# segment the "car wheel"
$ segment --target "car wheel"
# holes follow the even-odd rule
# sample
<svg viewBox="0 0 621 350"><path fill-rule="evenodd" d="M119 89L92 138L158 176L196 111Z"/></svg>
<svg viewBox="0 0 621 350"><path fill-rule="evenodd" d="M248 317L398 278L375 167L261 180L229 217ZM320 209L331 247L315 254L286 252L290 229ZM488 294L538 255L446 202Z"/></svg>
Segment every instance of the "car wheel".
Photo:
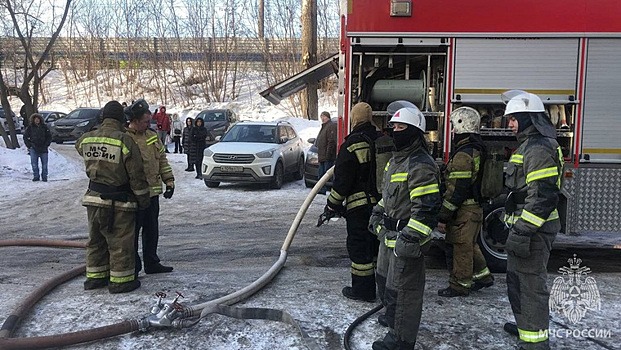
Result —
<svg viewBox="0 0 621 350"><path fill-rule="evenodd" d="M205 183L208 188L217 188L220 184L220 182L216 182L212 181L204 180Z"/></svg>
<svg viewBox="0 0 621 350"><path fill-rule="evenodd" d="M282 163L278 161L275 167L274 174L271 181L270 186L273 189L279 189L282 187L284 180L284 171Z"/></svg>
<svg viewBox="0 0 621 350"><path fill-rule="evenodd" d="M303 156L302 158L301 156L298 162L297 170L294 174L293 176L295 180L302 180L304 176L304 170L305 164Z"/></svg>
<svg viewBox="0 0 621 350"><path fill-rule="evenodd" d="M505 248L505 244L509 233L509 229L504 222L503 219L505 213L504 206L504 197L503 197L484 207L484 221L479 235L477 239L482 252L486 260L489 269L493 272L506 272L507 262L507 254Z"/></svg>

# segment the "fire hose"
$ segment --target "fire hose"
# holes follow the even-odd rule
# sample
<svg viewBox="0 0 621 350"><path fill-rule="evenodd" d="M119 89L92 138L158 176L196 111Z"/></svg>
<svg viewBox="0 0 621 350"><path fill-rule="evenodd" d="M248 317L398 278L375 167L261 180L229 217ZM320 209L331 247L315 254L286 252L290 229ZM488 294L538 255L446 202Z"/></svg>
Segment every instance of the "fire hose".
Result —
<svg viewBox="0 0 621 350"><path fill-rule="evenodd" d="M139 319L126 320L115 324L81 331L55 335L24 338L10 338L27 312L47 293L63 283L84 273L86 266L80 266L47 281L19 304L19 305L7 318L0 329L0 349L6 350L15 349L37 349L66 346L102 339L140 330L144 331L154 328L181 328L194 326L207 315L215 313L237 318L265 319L283 322L294 325L301 335L307 347L312 350L319 347L288 313L280 310L256 308L238 308L230 306L251 296L268 284L280 271L285 264L289 248L302 219L317 193L333 175L333 168L330 168L312 189L297 213L281 248L278 260L261 276L251 284L233 293L205 303L187 307L178 303L176 298L170 303L162 303L163 294L152 308L149 316ZM70 241L54 241L38 239L40 240L22 240L0 241L0 247L21 245L34 246L85 248L85 243Z"/></svg>

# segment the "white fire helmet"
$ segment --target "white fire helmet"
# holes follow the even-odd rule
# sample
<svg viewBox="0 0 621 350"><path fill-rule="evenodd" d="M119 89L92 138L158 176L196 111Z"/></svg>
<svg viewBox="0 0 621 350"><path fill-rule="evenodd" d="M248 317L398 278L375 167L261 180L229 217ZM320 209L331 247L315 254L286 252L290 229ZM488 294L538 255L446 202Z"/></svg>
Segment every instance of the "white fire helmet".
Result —
<svg viewBox="0 0 621 350"><path fill-rule="evenodd" d="M424 133L425 132L426 124L425 118L421 111L415 106L411 107L405 107L400 109L395 112L389 122L390 123L401 123L411 125L419 129Z"/></svg>
<svg viewBox="0 0 621 350"><path fill-rule="evenodd" d="M473 133L480 134L480 129L481 117L478 111L473 108L469 107L459 107L451 112L450 116L450 120L452 124L453 128L453 132L456 134Z"/></svg>
<svg viewBox="0 0 621 350"><path fill-rule="evenodd" d="M504 116L509 115L514 113L523 112L545 112L544 105L542 101L537 95L520 90L510 90L503 93L501 97L506 106Z"/></svg>

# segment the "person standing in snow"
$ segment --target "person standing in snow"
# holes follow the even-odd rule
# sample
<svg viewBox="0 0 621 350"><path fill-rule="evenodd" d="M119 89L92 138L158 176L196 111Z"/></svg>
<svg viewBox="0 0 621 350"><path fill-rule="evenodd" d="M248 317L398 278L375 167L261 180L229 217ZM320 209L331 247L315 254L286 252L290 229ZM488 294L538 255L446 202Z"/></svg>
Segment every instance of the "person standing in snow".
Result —
<svg viewBox="0 0 621 350"><path fill-rule="evenodd" d="M169 134L170 136L171 124L170 118L166 112L166 107L162 105L159 109L159 111L154 114L153 118L156 122L157 129L157 133L161 143L164 145L165 153L169 153L167 148L166 139Z"/></svg>
<svg viewBox="0 0 621 350"><path fill-rule="evenodd" d="M392 247L392 253L389 257L385 289L384 304L386 308L385 319L390 329L382 339L375 341L372 345L372 350L414 350L422 313L425 278L424 249L430 245L432 228L437 226L437 218L442 200L440 193L440 171L428 151L424 136L426 125L425 116L414 106L398 109L389 121L393 126L393 138L395 150L386 168L382 198L374 208L369 223L377 234L379 239L385 242L385 247Z"/></svg>
<svg viewBox="0 0 621 350"><path fill-rule="evenodd" d="M173 142L174 140L175 148L174 153L183 153L183 146L181 142L183 124L179 118L179 116L176 112L172 116Z"/></svg>
<svg viewBox="0 0 621 350"><path fill-rule="evenodd" d="M83 157L89 182L88 189L81 202L87 209L89 225L89 236L86 252L86 279L84 289L89 290L108 287L110 293L124 293L140 288L140 281L135 277L134 237L136 210L147 208L149 204L149 187L145 176L143 162L139 147L125 131L125 119L122 105L117 101L109 101L102 110L103 121L99 129L83 134L77 141L75 145L77 151Z"/></svg>
<svg viewBox="0 0 621 350"><path fill-rule="evenodd" d="M45 124L41 114L35 113L30 118L30 122L24 133L24 142L28 149L31 161L31 164L33 172L33 177L32 181L39 181L40 179L44 182L47 182L48 172L48 147L50 146L52 139L51 133ZM41 174L39 174L39 158L41 161Z"/></svg>
<svg viewBox="0 0 621 350"><path fill-rule="evenodd" d="M317 137L316 142L318 160L319 164L317 176L319 180L334 164L336 158L337 142L337 127L336 123L332 122L330 116L329 112L325 111L320 114L320 118L322 122L322 125ZM324 194L328 191L328 187L324 185L319 193Z"/></svg>
<svg viewBox="0 0 621 350"><path fill-rule="evenodd" d="M149 125L151 117L147 102L141 99L124 109L125 114L129 121L127 132L139 147L150 192L150 204L148 208L137 211L135 234L136 263L135 268L136 276L141 269L142 265L138 251L138 238L142 229L142 249L144 264L145 274L164 273L172 272L173 267L161 265L157 252L159 237L159 195L163 192L166 199L170 199L173 195L175 186L173 173L164 151L164 146L159 142L158 135L153 131L149 129ZM162 182L166 185L165 191L163 191Z"/></svg>
<svg viewBox="0 0 621 350"><path fill-rule="evenodd" d="M352 107L351 114L352 131L346 138L339 151L334 166L334 181L324 211L330 217L332 213L345 214L347 227L347 236L346 243L349 257L351 261L351 287L347 286L342 289L342 295L349 299L374 302L376 298L375 263L379 247L379 243L376 237L368 228L368 224L372 207L376 204L379 197L376 185L376 173L374 155L374 140L380 135L372 122L372 107L363 101Z"/></svg>
<svg viewBox="0 0 621 350"><path fill-rule="evenodd" d="M194 127L191 130L191 137L190 156L192 163L196 168L196 172L197 174L196 179L202 179L202 164L204 155L204 151L206 147L206 139L208 132L204 125L204 120L198 117L195 121Z"/></svg>
<svg viewBox="0 0 621 350"><path fill-rule="evenodd" d="M192 139L191 135L193 126L193 119L189 117L185 120L186 125L183 129L182 136L182 147L187 157L187 163L188 165L185 171L190 172L194 171L194 163L192 162L193 158L191 155L191 152L193 148L192 143Z"/></svg>

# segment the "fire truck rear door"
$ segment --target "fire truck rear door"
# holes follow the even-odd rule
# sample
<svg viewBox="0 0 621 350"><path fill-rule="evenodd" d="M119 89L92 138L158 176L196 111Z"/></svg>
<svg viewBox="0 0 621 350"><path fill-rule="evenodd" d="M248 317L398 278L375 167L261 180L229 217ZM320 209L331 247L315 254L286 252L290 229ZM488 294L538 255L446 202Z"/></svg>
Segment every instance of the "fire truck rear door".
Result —
<svg viewBox="0 0 621 350"><path fill-rule="evenodd" d="M500 103L500 93L512 89L522 89L539 95L547 103L568 103L571 96L575 97L578 60L579 40L572 38L456 38L455 43L454 88L452 98L453 102L476 103Z"/></svg>
<svg viewBox="0 0 621 350"><path fill-rule="evenodd" d="M289 96L306 88L307 84L310 82L317 82L329 76L338 72L338 54L335 54L311 67L296 74L287 79L272 86L265 90L260 92L261 96L262 96L273 104L279 104L281 100Z"/></svg>
<svg viewBox="0 0 621 350"><path fill-rule="evenodd" d="M587 72L586 77L583 118L582 160L586 154L591 162L606 162L612 160L621 161L621 144L619 140L621 133L621 105L617 104L621 96L621 38L609 39L601 38L597 39L589 39L588 44Z"/></svg>

